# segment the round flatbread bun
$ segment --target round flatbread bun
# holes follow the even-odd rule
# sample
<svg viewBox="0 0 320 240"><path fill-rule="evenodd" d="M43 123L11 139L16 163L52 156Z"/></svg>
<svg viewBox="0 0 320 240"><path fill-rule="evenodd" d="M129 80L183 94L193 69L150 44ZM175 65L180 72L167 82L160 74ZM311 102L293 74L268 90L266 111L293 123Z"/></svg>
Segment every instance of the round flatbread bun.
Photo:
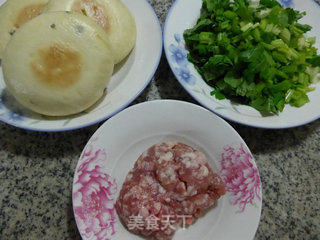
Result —
<svg viewBox="0 0 320 240"><path fill-rule="evenodd" d="M119 62L127 56L135 45L136 37L136 27L134 18L131 14L128 8L119 0L51 0L48 4L44 11L69 11L78 12L89 17L99 24L102 28L109 36L110 41L113 47L115 55L115 63Z"/></svg>
<svg viewBox="0 0 320 240"><path fill-rule="evenodd" d="M18 28L31 19L39 15L47 4L48 0L9 0L3 4L0 8L0 59L2 58L3 52L12 35L13 35Z"/></svg>
<svg viewBox="0 0 320 240"><path fill-rule="evenodd" d="M103 94L112 73L114 65L113 54L107 35L95 22L79 13L55 12L42 14L22 26L14 35L8 44L4 53L3 62L3 71L5 82L9 91L24 106L34 111L45 115L54 116L63 116L78 113L86 109L95 103Z"/></svg>

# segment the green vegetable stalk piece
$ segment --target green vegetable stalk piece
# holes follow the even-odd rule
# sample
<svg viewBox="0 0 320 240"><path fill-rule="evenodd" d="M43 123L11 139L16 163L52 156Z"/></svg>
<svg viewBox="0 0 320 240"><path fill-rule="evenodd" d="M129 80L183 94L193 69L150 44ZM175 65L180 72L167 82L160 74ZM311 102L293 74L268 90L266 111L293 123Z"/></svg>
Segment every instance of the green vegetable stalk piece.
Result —
<svg viewBox="0 0 320 240"><path fill-rule="evenodd" d="M277 114L283 110L286 103L296 107L300 107L310 101L306 93L313 90L312 83L316 83L319 77L320 58L315 47L315 38L307 38L304 34L311 30L310 26L297 23L306 14L289 8L285 9L275 0L262 0L258 3L247 0L203 0L200 18L193 28L185 30L184 35L186 45L189 50L188 60L193 63L205 81L216 89L211 94L220 99L231 98L253 107L264 114Z"/></svg>

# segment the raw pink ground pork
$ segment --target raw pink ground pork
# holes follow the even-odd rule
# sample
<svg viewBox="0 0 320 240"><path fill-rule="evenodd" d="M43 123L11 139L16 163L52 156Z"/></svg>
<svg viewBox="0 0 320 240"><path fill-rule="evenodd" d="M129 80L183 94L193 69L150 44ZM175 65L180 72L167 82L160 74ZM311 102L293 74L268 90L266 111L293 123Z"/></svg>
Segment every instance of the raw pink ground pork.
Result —
<svg viewBox="0 0 320 240"><path fill-rule="evenodd" d="M128 174L122 188L116 203L116 210L122 222L128 230L134 233L148 237L151 239L164 240L171 239L176 229L182 226L184 221L188 224L195 221L199 216L203 212L215 204L220 197L225 194L225 188L220 176L212 172L205 156L202 152L182 143L171 142L157 144L151 147L140 156L135 164L133 169ZM170 220L171 226L167 225Z"/></svg>

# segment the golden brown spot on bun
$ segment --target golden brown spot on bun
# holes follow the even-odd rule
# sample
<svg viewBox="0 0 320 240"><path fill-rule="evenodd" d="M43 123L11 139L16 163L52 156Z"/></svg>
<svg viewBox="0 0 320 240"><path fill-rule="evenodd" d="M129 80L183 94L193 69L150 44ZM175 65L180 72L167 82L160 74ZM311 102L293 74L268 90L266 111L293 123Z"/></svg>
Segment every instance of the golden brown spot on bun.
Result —
<svg viewBox="0 0 320 240"><path fill-rule="evenodd" d="M30 5L22 9L18 15L18 16L14 25L16 28L20 28L23 24L39 15L42 11L46 5L47 4L40 3L42 4L36 4Z"/></svg>
<svg viewBox="0 0 320 240"><path fill-rule="evenodd" d="M71 85L75 83L79 79L81 72L81 57L79 53L61 45L56 44L46 48L40 49L36 61L31 62L31 67L36 76L43 82L52 86L62 87L66 87Z"/></svg>
<svg viewBox="0 0 320 240"><path fill-rule="evenodd" d="M108 17L107 10L104 6L100 4L95 0L76 0L73 5L71 9L72 11L81 13L84 15L89 17L102 27L104 31L108 33L110 28L109 23Z"/></svg>

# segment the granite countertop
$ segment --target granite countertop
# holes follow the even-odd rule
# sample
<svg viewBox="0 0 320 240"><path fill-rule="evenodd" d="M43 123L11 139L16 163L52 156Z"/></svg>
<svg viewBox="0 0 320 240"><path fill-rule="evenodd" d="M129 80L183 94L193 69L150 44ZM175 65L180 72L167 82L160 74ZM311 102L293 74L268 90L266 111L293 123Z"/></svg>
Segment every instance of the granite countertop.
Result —
<svg viewBox="0 0 320 240"><path fill-rule="evenodd" d="M0 122L0 239L81 239L78 233L73 216L71 195L73 174L79 156L87 141L100 125L95 125L84 129L62 133L40 133L22 130ZM263 186L263 207L261 221L255 239L320 239L320 120L304 126L285 130L264 130L247 127L231 123L244 139L254 155L259 169ZM158 69L152 82L137 100L133 104L144 101L163 98L177 99L194 102L186 93L175 79L163 55ZM150 0L162 24L173 0Z"/></svg>

